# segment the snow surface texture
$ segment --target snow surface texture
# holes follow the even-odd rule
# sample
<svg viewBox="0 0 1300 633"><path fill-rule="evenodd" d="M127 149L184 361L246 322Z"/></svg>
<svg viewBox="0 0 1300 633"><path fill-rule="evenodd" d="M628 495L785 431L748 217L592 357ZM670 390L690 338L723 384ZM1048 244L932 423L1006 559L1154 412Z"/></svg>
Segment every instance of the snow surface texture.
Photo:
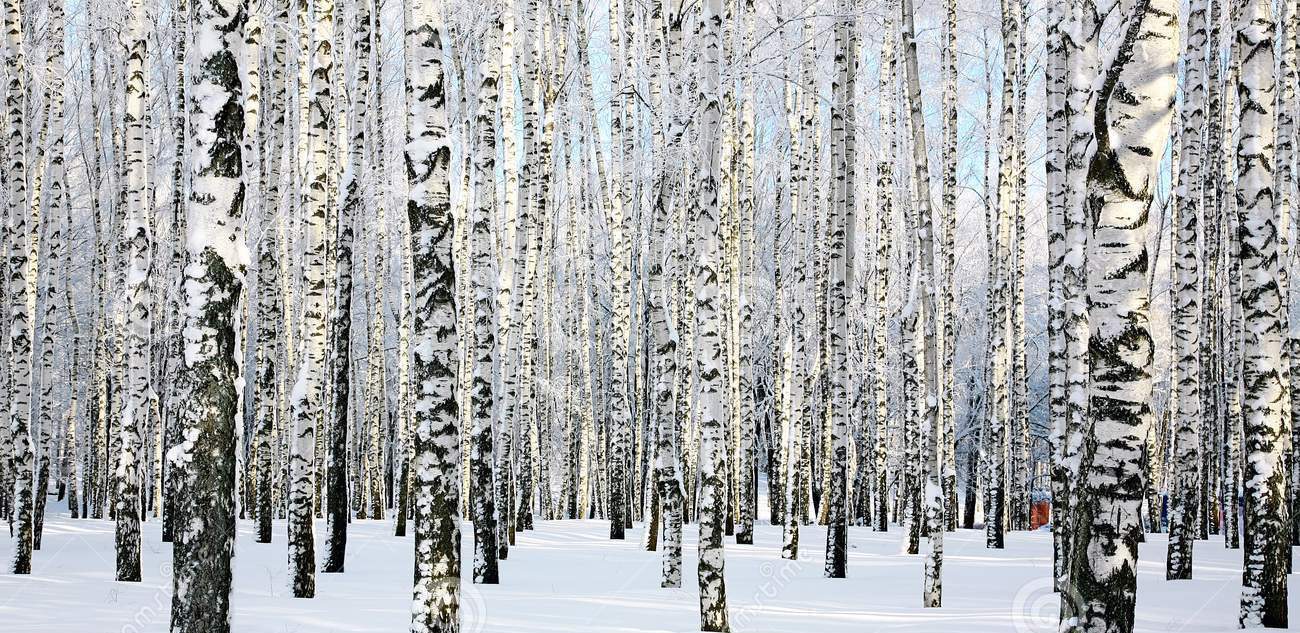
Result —
<svg viewBox="0 0 1300 633"><path fill-rule="evenodd" d="M823 578L824 527L803 525L799 561L780 559L781 527L756 523L754 545L738 546L726 538L726 580L731 623L734 633L932 632L937 631L1043 633L1055 631L1059 600L1051 591L1051 533L1008 532L1005 551L986 550L983 530L960 530L945 537L944 608L921 609L923 557L898 554L901 529L884 534L851 526L847 579ZM609 541L607 521L539 521L537 531L521 532L508 560L501 562L502 585L471 585L469 564L463 567L462 612L464 633L698 632L698 596L694 581L679 590L660 589L660 553L640 550L641 523L622 541ZM114 582L113 523L105 520L70 520L65 512L47 516L42 550L34 553L32 576L0 575L0 631L7 633L139 633L167 631L171 590L171 545L160 543L159 520L142 523L142 583ZM351 522L345 574L319 574L315 599L293 599L287 583L284 521L275 521L273 544L256 544L254 522L240 521L236 548L233 629L242 633L346 631L359 633L405 631L409 625L413 547L411 538L392 537L392 520ZM1141 545L1136 630L1196 633L1236 631L1241 581L1241 551L1225 550L1220 538L1195 544L1195 580L1164 581L1165 534L1156 534ZM684 528L683 566L693 581L696 562L696 526ZM463 558L472 561L472 527L463 525ZM13 539L0 539L0 560L12 556ZM1300 609L1300 599L1291 596L1291 610Z"/></svg>

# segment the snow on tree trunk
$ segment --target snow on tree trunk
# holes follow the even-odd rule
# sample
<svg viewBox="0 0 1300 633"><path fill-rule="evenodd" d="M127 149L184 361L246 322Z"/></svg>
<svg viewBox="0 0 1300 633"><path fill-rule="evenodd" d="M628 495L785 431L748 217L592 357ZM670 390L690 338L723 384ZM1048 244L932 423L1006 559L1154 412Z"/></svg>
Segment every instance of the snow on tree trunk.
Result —
<svg viewBox="0 0 1300 633"><path fill-rule="evenodd" d="M407 209L411 230L412 274L415 284L412 308L414 361L412 375L415 404L413 498L415 533L415 565L411 633L453 633L459 630L460 552L461 540L457 507L460 489L457 467L460 455L456 385L455 353L457 342L454 295L455 273L452 263L453 218L451 212L449 169L451 154L447 123L443 41L442 0L413 0L405 5L405 84L407 133L405 155L408 190Z"/></svg>
<svg viewBox="0 0 1300 633"><path fill-rule="evenodd" d="M257 430L256 434L257 476L256 492L257 496L257 543L270 543L272 539L272 477L273 473L272 446L276 413L276 383L277 377L275 353L276 344L280 337L282 316L279 289L278 243L275 225L264 211L263 220L263 231L258 254L258 330L255 396L257 409ZM270 194L272 180L268 180L268 201L273 202L278 199ZM271 105L273 119L276 106Z"/></svg>
<svg viewBox="0 0 1300 633"><path fill-rule="evenodd" d="M1242 478L1245 501L1243 585L1239 623L1241 627L1287 628L1287 571L1290 552L1286 475L1283 457L1290 449L1289 420L1284 419L1283 340L1274 181L1276 119L1275 25L1270 2L1254 0L1243 5L1235 27L1241 62L1237 91L1240 107L1236 162L1236 202L1241 265L1240 298L1242 311L1241 370L1243 425L1245 449Z"/></svg>
<svg viewBox="0 0 1300 633"><path fill-rule="evenodd" d="M245 16L239 1L202 0L194 4L187 76L192 89L188 91L191 184L187 212L187 266L185 270L184 381L189 388L181 422L183 441L169 451L168 459L178 480L175 489L178 514L176 541L173 547L173 591L170 630L174 633L228 633L230 629L233 555L235 543L235 441L238 304L248 260L243 231L244 190L240 146L243 124L243 111L238 63Z"/></svg>
<svg viewBox="0 0 1300 633"><path fill-rule="evenodd" d="M186 387L182 380L179 368L184 364L183 301L180 290L184 283L185 249L186 202L184 193L185 139L186 131L185 71L189 16L188 1L177 0L171 20L173 32L173 76L175 82L171 113L172 139L176 149L172 163L172 230L173 236L167 277L171 278L167 309L172 328L167 334L167 363L177 375L166 383L164 393L165 421L164 440L165 450L169 451L183 440L181 433L181 395ZM175 482L169 461L164 461L164 489L162 542L172 542L176 526L177 501L175 491ZM283 10L287 13L287 0Z"/></svg>
<svg viewBox="0 0 1300 633"><path fill-rule="evenodd" d="M1300 340L1289 333L1293 319L1290 308L1289 263L1294 255L1295 239L1293 234L1295 201L1294 190L1296 179L1293 167L1295 158L1295 99L1297 87L1297 30L1300 26L1300 1L1286 0L1281 3L1282 42L1280 47L1278 100L1277 163L1280 167L1275 171L1281 252L1278 258L1284 263L1280 269L1283 290L1282 309L1284 340L1283 357L1286 362L1284 378L1286 386L1284 418L1290 423L1290 450L1284 459L1289 486L1287 503L1292 545L1300 544L1300 522L1296 519L1300 511L1300 453L1296 449L1300 432L1295 421L1300 411L1296 386L1300 381L1300 365L1296 345Z"/></svg>
<svg viewBox="0 0 1300 633"><path fill-rule="evenodd" d="M662 508L663 540L661 588L681 588L682 492L676 463L681 439L676 432L678 411L675 407L674 388L678 381L677 340L671 321L669 304L674 285L665 267L669 253L665 240L650 239L646 276L646 297L651 338L648 352L651 356L652 397L649 404L651 413L650 423L656 430L654 436L654 479L658 488L657 495ZM662 33L664 0L655 0L650 9L651 19L651 97L656 120L653 150L657 179L654 202L649 220L651 233L670 231L670 207L675 175L670 158L678 155L677 135L673 135L674 142L669 145L663 129L663 96L661 88L664 48ZM679 29L681 15L671 15L670 23Z"/></svg>
<svg viewBox="0 0 1300 633"><path fill-rule="evenodd" d="M1148 320L1149 300L1147 230L1148 209L1170 129L1176 85L1178 45L1177 4L1171 0L1138 0L1126 20L1124 32L1096 95L1097 110L1096 150L1090 162L1086 184L1086 206L1095 223L1091 228L1088 276L1090 386L1089 404L1076 501L1072 509L1070 569L1062 600L1062 630L1125 632L1133 630L1137 545L1142 530L1140 512L1143 496L1143 447L1150 419L1152 344Z"/></svg>
<svg viewBox="0 0 1300 633"><path fill-rule="evenodd" d="M144 124L146 43L144 29L144 10L140 0L133 0L128 9L128 53L126 71L125 130L127 205L123 228L123 240L129 253L124 289L126 297L127 394L120 423L121 449L116 470L115 520L116 524L116 580L121 581L141 581L140 560L141 432L147 418L150 383L150 330L148 289L152 255L152 239L146 197L146 142Z"/></svg>
<svg viewBox="0 0 1300 633"><path fill-rule="evenodd" d="M1066 199L1064 163L1068 132L1068 120L1066 115L1067 65L1065 46L1066 30L1069 25L1063 12L1074 10L1071 6L1050 2L1047 23L1047 59L1045 73L1047 156L1045 162L1047 212L1048 264L1048 407L1052 518L1054 579L1061 578L1064 562L1064 524L1059 519L1064 509L1068 486L1061 463L1064 443L1066 411L1066 382L1065 367L1066 343L1063 329L1065 317L1064 293L1065 235L1064 230Z"/></svg>
<svg viewBox="0 0 1300 633"><path fill-rule="evenodd" d="M1064 310L1062 326L1065 350L1065 410L1056 476L1067 482L1077 481L1080 471L1079 459L1088 404L1089 366L1089 318L1087 302L1087 271L1090 216L1085 204L1085 184L1092 151L1095 102L1092 86L1098 67L1098 31L1100 23L1093 1L1086 0L1073 6L1062 32L1062 48L1066 57L1065 115L1066 119L1063 231L1065 238L1062 287ZM1054 496L1053 525L1060 523L1059 535L1056 589L1065 587L1070 565L1074 492L1073 487L1057 501Z"/></svg>
<svg viewBox="0 0 1300 633"><path fill-rule="evenodd" d="M1008 516L1008 490L1015 487L1008 485L1008 468L1015 466L1015 461L1008 462L1009 439L1013 433L1012 406L1015 373L1014 364L1013 294L1011 236L1018 197L1018 174L1015 163L1016 129L1015 69L1018 65L1019 27L1012 4L1018 0L1002 0L1001 7L1004 62L999 123L1000 140L998 156L996 244L991 251L997 254L990 261L996 268L996 287L994 291L992 333L993 360L992 413L985 444L987 495L990 503L985 506L986 547L1001 549L1004 544L1004 531Z"/></svg>
<svg viewBox="0 0 1300 633"><path fill-rule="evenodd" d="M517 33L515 8L509 2L503 7L501 51L501 108L503 156L502 172L505 183L505 194L502 209L502 227L499 232L499 262L497 280L496 309L497 329L501 336L500 415L496 441L495 469L497 473L494 496L496 506L498 559L505 559L515 537L515 523L513 494L514 478L513 454L519 374L518 354L519 332L516 320L521 297L514 290L523 274L527 243L525 234L519 230L521 212L518 161L518 129L514 124L517 109L515 57Z"/></svg>

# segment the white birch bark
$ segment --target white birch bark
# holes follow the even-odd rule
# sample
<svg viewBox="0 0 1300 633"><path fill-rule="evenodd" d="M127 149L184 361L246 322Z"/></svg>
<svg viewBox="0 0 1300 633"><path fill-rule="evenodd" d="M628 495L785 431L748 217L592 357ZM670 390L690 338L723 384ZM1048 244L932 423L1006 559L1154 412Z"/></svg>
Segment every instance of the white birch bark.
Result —
<svg viewBox="0 0 1300 633"><path fill-rule="evenodd" d="M334 0L314 0L314 22L310 60L310 96L306 170L302 177L307 186L301 203L306 213L306 252L302 267L303 307L300 328L297 377L290 397L293 436L290 461L289 537L290 583L295 597L310 598L315 596L315 535L313 518L317 485L316 461L318 421L325 394L325 356L327 351L326 274L326 217L330 211L329 188L329 136L334 116L333 72L334 56Z"/></svg>
<svg viewBox="0 0 1300 633"><path fill-rule="evenodd" d="M1207 38L1204 0L1193 0L1189 9L1184 59L1185 71L1180 159L1179 166L1174 248L1175 289L1172 314L1177 371L1173 404L1177 408L1173 420L1171 465L1174 471L1170 497L1169 537L1166 566L1166 579L1191 579L1192 559L1201 426L1200 355L1200 262L1203 257L1198 245L1198 223L1201 212L1202 164L1202 134L1205 124L1204 52Z"/></svg>
<svg viewBox="0 0 1300 633"><path fill-rule="evenodd" d="M1277 112L1276 108L1275 25L1270 2L1253 0L1242 6L1235 28L1235 45L1240 48L1241 63L1237 88L1239 103L1239 136L1236 147L1236 205L1240 246L1240 302L1242 310L1241 369L1244 457L1241 466L1245 501L1243 582L1239 622L1241 628L1287 628L1287 571L1290 549L1286 470L1283 456L1291 450L1288 422L1284 417L1283 309L1278 260L1278 233L1273 172L1276 159Z"/></svg>
<svg viewBox="0 0 1300 633"><path fill-rule="evenodd" d="M150 356L149 351L150 330L148 290L152 256L152 236L146 197L147 151L144 125L146 44L144 28L144 8L140 0L133 0L129 7L128 48L124 123L125 131L127 204L123 226L122 244L129 252L128 267L124 281L126 320L127 393L120 423L121 452L117 461L115 506L117 563L116 579L120 581L139 581L141 577L140 564L140 506L142 433L148 413Z"/></svg>
<svg viewBox="0 0 1300 633"><path fill-rule="evenodd" d="M13 574L30 574L33 542L34 462L30 413L32 370L32 321L35 305L34 289L38 265L30 251L35 250L37 230L35 218L29 218L26 183L27 165L25 159L26 120L24 114L24 98L26 87L25 53L23 47L23 22L21 0L8 0L5 10L8 86L6 101L8 136L11 150L7 172L9 205L8 250L8 293L10 301L10 434L12 445L11 462L14 473L12 520L16 541L11 567Z"/></svg>
<svg viewBox="0 0 1300 633"><path fill-rule="evenodd" d="M729 630L724 577L723 527L725 486L722 477L724 453L723 376L719 365L722 337L719 307L720 291L718 268L721 263L721 238L719 229L718 188L719 161L718 140L720 129L720 46L721 0L705 0L694 35L701 44L703 72L698 94L704 112L700 134L701 167L695 223L699 255L693 266L696 328L695 363L699 376L696 395L700 418L701 447L700 452L699 564L698 569L702 631L724 632Z"/></svg>
<svg viewBox="0 0 1300 633"><path fill-rule="evenodd" d="M187 105L191 143L188 154L191 179L186 215L188 263L185 272L184 377L189 405L184 408L182 441L168 452L177 477L177 530L173 553L173 589L170 630L174 633L197 631L229 633L231 620L232 566L235 543L234 471L235 467L238 360L235 356L239 298L249 257L244 244L242 205L244 192L240 146L243 112L237 57L243 38L243 13L234 0L197 2L192 13L193 40L189 48Z"/></svg>
<svg viewBox="0 0 1300 633"><path fill-rule="evenodd" d="M405 59L407 206L411 230L412 273L415 284L412 308L414 353L413 375L415 414L414 440L415 446L414 481L415 565L411 633L453 633L459 630L460 570L460 533L457 513L459 448L454 357L457 341L454 298L455 276L451 255L452 225L449 176L450 148L446 109L445 63L443 49L443 5L441 0L415 0L405 5Z"/></svg>
<svg viewBox="0 0 1300 633"><path fill-rule="evenodd" d="M1140 509L1143 499L1143 446L1150 421L1152 343L1148 320L1149 298L1146 223L1154 184L1170 131L1176 83L1178 44L1177 4L1169 0L1137 0L1126 18L1124 34L1097 90L1096 148L1086 179L1086 204L1092 219L1088 276L1090 372L1089 407L1078 488L1071 521L1072 530L1069 578L1063 589L1072 599L1062 601L1062 631L1132 631L1136 582L1136 546L1141 529Z"/></svg>

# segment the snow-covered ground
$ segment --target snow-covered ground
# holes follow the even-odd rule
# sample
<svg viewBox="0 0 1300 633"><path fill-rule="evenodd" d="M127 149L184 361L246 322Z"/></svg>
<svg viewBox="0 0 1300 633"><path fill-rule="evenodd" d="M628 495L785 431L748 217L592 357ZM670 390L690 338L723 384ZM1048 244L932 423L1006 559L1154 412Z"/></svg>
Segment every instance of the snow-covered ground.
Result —
<svg viewBox="0 0 1300 633"><path fill-rule="evenodd" d="M737 633L813 633L891 631L989 631L1034 633L1054 631L1059 598L1050 591L1050 533L1009 533L1005 551L986 550L981 532L962 530L945 538L943 609L920 609L922 557L899 555L899 530L883 534L852 527L848 578L835 580L823 578L824 530L815 526L802 529L799 561L780 559L780 530L763 522L752 546L726 545L726 585L732 628ZM698 624L694 525L686 526L682 590L659 589L660 553L640 549L641 525L623 541L607 540L607 523L596 521L542 521L537 531L521 533L502 566L500 586L463 585L464 632L593 633L695 631ZM43 549L35 553L31 576L0 575L0 633L135 633L167 631L170 598L170 546L161 544L157 519L143 524L143 583L114 582L113 523L101 520L71 520L64 514L47 518ZM392 521L356 521L350 527L346 574L319 574L316 599L293 599L286 587L285 524L277 521L274 544L255 544L252 523L240 522L237 547L233 629L242 633L281 633L335 631L392 633L406 630L411 593L412 540L391 536ZM1141 547L1137 615L1138 631L1235 632L1241 576L1241 551L1225 550L1220 539L1196 543L1194 581L1164 581L1165 538L1157 534ZM13 540L0 537L0 558L7 567ZM468 562L473 532L463 531ZM318 549L323 542L323 523L317 523Z"/></svg>

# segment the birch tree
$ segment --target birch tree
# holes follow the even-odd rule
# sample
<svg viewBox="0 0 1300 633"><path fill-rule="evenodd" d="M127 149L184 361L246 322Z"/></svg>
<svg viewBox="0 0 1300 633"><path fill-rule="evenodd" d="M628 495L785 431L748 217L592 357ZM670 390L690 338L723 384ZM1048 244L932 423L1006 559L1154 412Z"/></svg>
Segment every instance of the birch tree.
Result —
<svg viewBox="0 0 1300 633"><path fill-rule="evenodd" d="M37 232L36 219L28 217L26 180L25 139L24 95L26 87L25 53L23 47L22 0L8 0L5 13L8 83L6 102L9 145L18 150L10 152L8 169L9 221L7 246L9 251L8 288L10 303L10 440L12 444L10 459L14 473L11 518L16 540L11 568L13 574L30 574L33 542L34 464L30 414L32 359L32 318L35 303L33 294L38 264L28 253L34 249Z"/></svg>
<svg viewBox="0 0 1300 633"><path fill-rule="evenodd" d="M1200 354L1200 282L1198 232L1203 176L1201 172L1202 152L1201 134L1205 124L1205 92L1203 64L1206 41L1205 1L1198 0L1190 4L1187 23L1188 34L1184 54L1185 76L1178 182L1177 211L1174 232L1176 292L1174 296L1173 314L1177 369L1175 426L1172 436L1172 458L1170 464L1175 471L1170 499L1170 522L1166 574L1168 580L1191 578L1196 496L1198 485L1199 445L1201 429Z"/></svg>
<svg viewBox="0 0 1300 633"><path fill-rule="evenodd" d="M495 212L496 126L499 90L499 56L491 53L499 48L502 25L499 9L492 6L492 13L483 44L485 48L479 73L478 105L475 115L478 134L474 157L475 205L469 219L474 334L472 360L473 381L470 402L472 420L471 453L471 516L475 531L475 556L473 572L475 583L494 584L498 583L497 519L493 480L494 430L493 423L495 343L493 241L491 235L491 225Z"/></svg>
<svg viewBox="0 0 1300 633"><path fill-rule="evenodd" d="M140 0L133 0L129 6L127 74L125 101L125 131L127 204L122 238L130 255L125 281L127 341L127 395L121 421L121 449L116 470L115 518L116 522L116 579L120 581L140 581L140 553L141 432L147 420L150 385L149 343L150 328L148 291L152 253L150 210L146 205L147 151L144 123L145 111L145 68L147 47L144 30L144 9Z"/></svg>
<svg viewBox="0 0 1300 633"><path fill-rule="evenodd" d="M1239 136L1236 148L1236 203L1242 272L1240 300L1244 319L1241 343L1245 455L1242 463L1245 501L1243 584L1239 622L1241 627L1288 628L1287 599L1287 569L1290 550L1286 476L1283 455L1291 450L1289 420L1284 419L1282 295L1279 283L1278 238L1273 171L1276 157L1277 116L1275 94L1277 87L1274 44L1275 30L1271 3L1254 0L1243 5L1235 27L1235 44L1241 52L1237 92L1239 103Z"/></svg>
<svg viewBox="0 0 1300 633"><path fill-rule="evenodd" d="M363 183L365 154L367 150L368 94L371 46L369 0L358 0L352 33L352 58L349 72L352 82L352 90L347 103L347 129L349 137L340 186L341 198L334 249L334 300L331 329L330 366L333 370L327 465L327 517L328 533L323 573L340 573L344 572L350 504L346 466L352 365L351 361L354 225L354 219L364 203Z"/></svg>
<svg viewBox="0 0 1300 633"><path fill-rule="evenodd" d="M243 121L241 82L237 69L245 15L235 0L199 0L193 5L192 30L194 37L189 48L188 73L191 89L186 91L189 120L191 182L187 207L187 263L185 271L185 360L182 370L190 404L183 408L183 441L171 449L169 458L178 479L175 490L180 518L173 551L172 633L229 633L231 620L232 566L235 543L234 473L237 359L235 353L237 312L248 255L244 245L242 159L240 149Z"/></svg>
<svg viewBox="0 0 1300 633"><path fill-rule="evenodd" d="M1090 229L1088 279L1090 372L1089 407L1076 500L1072 511L1068 590L1076 599L1062 600L1062 630L1130 632L1133 627L1138 536L1141 530L1142 451L1150 419L1152 340L1148 321L1149 299L1146 223L1154 184L1170 130L1175 90L1178 43L1177 3L1165 0L1138 0L1126 18L1123 35L1095 95L1098 110L1095 152L1089 164L1084 201L1095 223Z"/></svg>
<svg viewBox="0 0 1300 633"><path fill-rule="evenodd" d="M831 120L831 142L833 158L833 205L831 211L830 274L831 350L832 392L831 489L822 493L830 497L824 573L828 578L842 578L846 575L848 540L847 493L848 427L848 335L847 289L852 268L853 246L845 229L856 222L851 192L856 183L852 168L856 162L851 141L852 129L856 75L856 22L853 16L856 7L854 1L842 2L840 8L844 15L835 21L835 76Z"/></svg>
<svg viewBox="0 0 1300 633"><path fill-rule="evenodd" d="M702 45L702 78L699 84L699 101L704 109L699 130L701 167L697 193L695 228L699 255L693 268L695 303L695 360L698 382L696 397L699 409L701 441L700 456L699 558L698 573L700 600L701 630L723 632L729 630L724 578L723 526L724 496L723 467L723 378L719 363L722 334L720 328L718 267L721 262L718 198L720 108L721 0L704 0L694 36Z"/></svg>
<svg viewBox="0 0 1300 633"><path fill-rule="evenodd" d="M414 460L415 565L411 633L454 633L459 630L460 568L460 533L457 513L459 438L454 357L457 341L454 298L455 276L451 252L453 228L449 184L450 142L447 124L443 40L443 5L441 0L413 0L405 5L405 92L407 111L405 157L414 287L412 310L413 314Z"/></svg>
<svg viewBox="0 0 1300 633"><path fill-rule="evenodd" d="M329 211L329 189L330 169L329 142L335 111L333 92L334 0L313 0L315 21L311 43L309 123L307 134L307 171L302 175L307 187L300 204L305 213L306 254L302 265L303 311L301 316L297 375L290 400L293 434L290 464L289 556L292 591L297 598L314 598L316 569L313 512L316 474L315 463L317 426L323 405L327 337L325 285L326 216Z"/></svg>

